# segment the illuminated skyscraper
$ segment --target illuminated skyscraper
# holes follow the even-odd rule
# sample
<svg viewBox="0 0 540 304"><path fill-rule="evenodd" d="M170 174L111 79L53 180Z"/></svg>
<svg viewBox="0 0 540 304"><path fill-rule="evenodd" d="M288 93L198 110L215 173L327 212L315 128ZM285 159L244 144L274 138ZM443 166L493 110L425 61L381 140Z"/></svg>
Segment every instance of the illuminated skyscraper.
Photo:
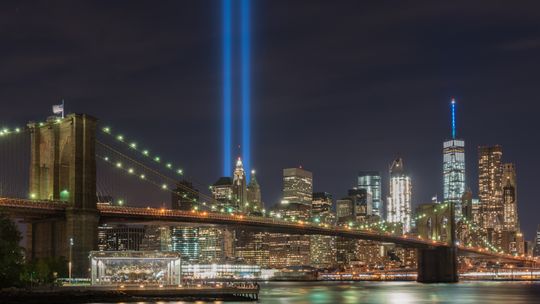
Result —
<svg viewBox="0 0 540 304"><path fill-rule="evenodd" d="M450 202L455 204L455 213L458 218L461 216L462 210L461 203L462 197L465 192L465 142L456 138L455 109L456 103L454 98L451 102L452 124L452 139L448 140L443 143L443 192L444 202Z"/></svg>
<svg viewBox="0 0 540 304"><path fill-rule="evenodd" d="M331 236L311 235L310 246L311 265L318 268L330 268L336 266L336 237ZM335 225L335 216L332 211L333 201L332 195L326 192L318 192L313 194L311 213L312 220L316 223L322 223L331 225Z"/></svg>
<svg viewBox="0 0 540 304"><path fill-rule="evenodd" d="M299 220L309 221L311 208L313 191L312 190L312 173L301 168L287 168L283 170L283 199L277 211L284 215L284 217ZM270 267L278 267L298 265L310 265L310 236L302 235L294 235L275 233L270 233L268 240L270 251Z"/></svg>
<svg viewBox="0 0 540 304"><path fill-rule="evenodd" d="M534 256L536 257L540 256L540 225L538 225L538 226L535 239L535 243L533 253Z"/></svg>
<svg viewBox="0 0 540 304"><path fill-rule="evenodd" d="M313 180L312 173L301 168L287 168L283 170L283 208L286 214L290 216L294 216L299 219L308 220L310 215L310 211L312 202L313 186Z"/></svg>
<svg viewBox="0 0 540 304"><path fill-rule="evenodd" d="M230 211L236 211L236 205L233 199L233 181L230 177L222 177L217 180L211 187L212 197L217 201L215 206L217 210Z"/></svg>
<svg viewBox="0 0 540 304"><path fill-rule="evenodd" d="M412 190L411 179L404 170L403 161L401 158L397 158L393 162L390 168L390 181L389 194L387 208L387 221L393 223L403 223L403 232L409 232L411 228L411 198Z"/></svg>
<svg viewBox="0 0 540 304"><path fill-rule="evenodd" d="M175 227L171 227L171 231L172 251L179 252L181 253L181 257L183 261L189 264L193 263L197 263L199 259L200 251L198 231L198 227L190 227L179 226Z"/></svg>
<svg viewBox="0 0 540 304"><path fill-rule="evenodd" d="M518 211L517 190L516 171L515 164L511 163L503 163L503 193L504 215L504 230L518 231L520 230L519 223Z"/></svg>
<svg viewBox="0 0 540 304"><path fill-rule="evenodd" d="M502 192L503 188L502 178L503 174L502 159L502 147L498 145L493 146L479 146L479 187L480 211L482 218L482 227L486 229L490 228L497 229L502 229L504 218L503 196Z"/></svg>
<svg viewBox="0 0 540 304"><path fill-rule="evenodd" d="M306 205L311 205L312 200L313 186L313 178L312 173L308 171L301 168L287 168L283 170L283 200L287 200L290 203L296 203Z"/></svg>
<svg viewBox="0 0 540 304"><path fill-rule="evenodd" d="M381 177L379 172L375 171L360 171L358 175L358 189L364 189L371 193L372 201L372 210L373 214L381 216L382 214L381 187Z"/></svg>
<svg viewBox="0 0 540 304"><path fill-rule="evenodd" d="M235 168L233 175L233 200L239 211L243 211L246 209L248 201L246 176L240 156L237 160Z"/></svg>
<svg viewBox="0 0 540 304"><path fill-rule="evenodd" d="M262 201L260 185L259 185L255 174L255 170L252 170L251 174L251 178L247 188L247 201L249 205L248 212L258 214L264 210L264 207Z"/></svg>

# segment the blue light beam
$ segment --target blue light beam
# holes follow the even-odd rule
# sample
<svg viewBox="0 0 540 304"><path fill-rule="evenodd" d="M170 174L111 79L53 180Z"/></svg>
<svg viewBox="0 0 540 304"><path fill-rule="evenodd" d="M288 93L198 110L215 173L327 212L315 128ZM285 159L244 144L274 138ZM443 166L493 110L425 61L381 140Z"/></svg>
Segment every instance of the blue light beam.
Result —
<svg viewBox="0 0 540 304"><path fill-rule="evenodd" d="M244 168L246 173L246 181L250 182L251 166L251 125L250 116L251 112L250 105L251 100L250 79L250 43L250 0L241 0L241 93L242 115L242 152Z"/></svg>
<svg viewBox="0 0 540 304"><path fill-rule="evenodd" d="M232 159L231 155L232 149L232 15L232 7L231 0L223 0L222 14L223 38L222 44L223 68L223 94L222 98L223 102L223 176L229 176L232 171Z"/></svg>
<svg viewBox="0 0 540 304"><path fill-rule="evenodd" d="M451 103L452 122L452 139L455 139L456 137L456 122L455 107L456 103L455 98L452 98Z"/></svg>

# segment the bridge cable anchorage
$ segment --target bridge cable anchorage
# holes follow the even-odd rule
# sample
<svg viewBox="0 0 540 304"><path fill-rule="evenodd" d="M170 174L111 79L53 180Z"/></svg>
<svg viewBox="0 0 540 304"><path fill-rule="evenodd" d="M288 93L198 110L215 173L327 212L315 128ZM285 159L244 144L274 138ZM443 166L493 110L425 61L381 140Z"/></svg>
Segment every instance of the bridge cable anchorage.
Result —
<svg viewBox="0 0 540 304"><path fill-rule="evenodd" d="M159 155L156 154L152 155L148 149L140 149L138 144L134 141L127 140L125 136L121 134L113 134L112 129L108 126L100 128L102 133L114 139L118 142L122 144L131 151L136 151L140 156L157 164L163 164L163 168L167 170L167 172L174 172L178 176L183 176L185 180L189 181L197 187L206 189L209 186L197 180L191 176L189 177L185 176L183 169L179 168L175 169L175 166L171 162L167 162L163 161ZM178 182L175 178L175 183ZM191 189L184 189L189 191Z"/></svg>
<svg viewBox="0 0 540 304"><path fill-rule="evenodd" d="M212 197L194 189L187 186L181 184L175 179L160 172L129 156L98 140L96 140L96 143L101 146L113 153L120 155L123 158L134 163L148 171L168 181L173 184L177 187L187 191L191 193L196 194L211 203L217 203L217 201ZM172 192L175 193L177 192Z"/></svg>

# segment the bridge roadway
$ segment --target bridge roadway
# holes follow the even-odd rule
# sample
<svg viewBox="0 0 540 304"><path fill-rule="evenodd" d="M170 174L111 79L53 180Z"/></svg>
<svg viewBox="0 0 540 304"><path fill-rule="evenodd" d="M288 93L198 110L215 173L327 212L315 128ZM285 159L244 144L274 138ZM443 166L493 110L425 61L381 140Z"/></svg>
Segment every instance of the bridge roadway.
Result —
<svg viewBox="0 0 540 304"><path fill-rule="evenodd" d="M190 223L203 224L228 225L237 228L246 228L265 231L292 234L337 236L349 238L391 243L410 248L421 248L450 247L446 242L433 241L410 235L394 235L390 233L374 231L367 229L362 230L348 227L339 227L298 221L294 222L273 218L248 216L241 214L227 214L203 211L185 211L160 208L122 207L116 206L98 205L98 209L101 223L127 223L138 222ZM33 200L6 198L0 198L0 209L14 216L29 219L64 217L65 211L69 206L66 202ZM527 257L514 256L507 254L494 253L484 248L463 246L461 245L457 247L461 254L481 256L513 262L533 262L537 261Z"/></svg>

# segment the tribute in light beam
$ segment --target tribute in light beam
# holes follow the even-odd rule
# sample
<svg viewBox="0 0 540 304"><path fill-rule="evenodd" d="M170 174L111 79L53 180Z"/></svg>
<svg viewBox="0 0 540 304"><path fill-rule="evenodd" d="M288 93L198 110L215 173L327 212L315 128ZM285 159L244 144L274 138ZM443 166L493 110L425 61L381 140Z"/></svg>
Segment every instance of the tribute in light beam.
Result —
<svg viewBox="0 0 540 304"><path fill-rule="evenodd" d="M244 168L246 173L246 182L250 181L250 171L251 159L250 152L251 145L250 140L251 134L250 130L251 126L250 115L250 93L251 95L250 86L250 6L250 0L241 0L241 89L242 111L242 152Z"/></svg>
<svg viewBox="0 0 540 304"><path fill-rule="evenodd" d="M232 26L231 7L231 0L223 0L222 14L223 38L222 44L223 68L223 146L223 176L228 176L232 170L231 158L232 142L232 108L232 74L231 70L232 60L231 56L232 52L232 35L231 30Z"/></svg>

